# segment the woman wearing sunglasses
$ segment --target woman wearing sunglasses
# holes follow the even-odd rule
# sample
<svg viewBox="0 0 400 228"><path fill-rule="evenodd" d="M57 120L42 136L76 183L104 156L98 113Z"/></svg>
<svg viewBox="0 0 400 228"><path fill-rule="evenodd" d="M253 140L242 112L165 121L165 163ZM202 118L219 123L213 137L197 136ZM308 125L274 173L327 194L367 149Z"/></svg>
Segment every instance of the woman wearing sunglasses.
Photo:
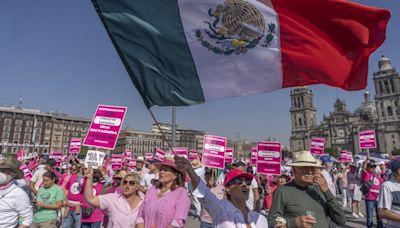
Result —
<svg viewBox="0 0 400 228"><path fill-rule="evenodd" d="M159 181L147 190L143 205L141 206L136 223L136 228L151 228L155 227L159 228L185 227L184 226L190 207L190 201L186 190L184 187L185 173L177 169L173 159L165 159L164 162L154 164L159 168Z"/></svg>
<svg viewBox="0 0 400 228"><path fill-rule="evenodd" d="M226 199L219 200L210 190L194 171L190 163L187 159L180 157L175 157L175 161L177 166L177 169L186 171L190 178L194 190L191 194L197 196L202 206L208 211L212 218L213 223L213 227L219 228L226 227L238 227L243 228L268 227L267 219L262 215L257 212L248 209L246 202L249 196L249 187L251 184L253 176L238 169L232 169L225 175L224 183L226 195Z"/></svg>
<svg viewBox="0 0 400 228"><path fill-rule="evenodd" d="M95 207L100 207L101 210L107 209L110 215L108 225L107 227L112 228L116 228L135 227L135 223L139 210L140 206L143 201L143 197L139 193L139 189L140 177L136 174L130 173L125 176L122 181L122 192L118 194L118 192L95 196L93 194L93 170L90 166L85 173L86 179L86 183L84 195L87 202Z"/></svg>

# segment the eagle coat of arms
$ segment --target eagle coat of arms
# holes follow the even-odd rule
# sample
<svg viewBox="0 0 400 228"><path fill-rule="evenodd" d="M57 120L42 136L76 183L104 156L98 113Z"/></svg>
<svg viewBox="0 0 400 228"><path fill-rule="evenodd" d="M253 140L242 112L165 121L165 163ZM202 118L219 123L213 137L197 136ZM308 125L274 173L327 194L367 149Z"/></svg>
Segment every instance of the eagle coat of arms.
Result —
<svg viewBox="0 0 400 228"><path fill-rule="evenodd" d="M268 24L267 34L265 34L266 26L264 16L259 12L257 8L248 2L243 0L225 0L224 4L218 5L215 10L212 8L208 10L208 16L212 19L209 21L204 21L208 28L206 29L196 29L194 34L203 47L215 53L215 54L226 55L246 53L248 49L254 48L260 44L261 47L269 48L276 35L276 24L272 23Z"/></svg>

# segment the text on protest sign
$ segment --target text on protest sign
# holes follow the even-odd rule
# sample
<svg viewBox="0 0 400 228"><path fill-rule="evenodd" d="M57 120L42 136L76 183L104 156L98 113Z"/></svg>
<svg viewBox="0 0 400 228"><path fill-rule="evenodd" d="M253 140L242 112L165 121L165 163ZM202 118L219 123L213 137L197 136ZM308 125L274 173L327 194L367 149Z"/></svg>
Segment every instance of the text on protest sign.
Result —
<svg viewBox="0 0 400 228"><path fill-rule="evenodd" d="M234 158L233 157L234 152L234 148L226 148L225 157L225 163L233 163Z"/></svg>
<svg viewBox="0 0 400 228"><path fill-rule="evenodd" d="M192 161L196 159L199 159L198 151L196 150L189 150L189 160Z"/></svg>
<svg viewBox="0 0 400 228"><path fill-rule="evenodd" d="M69 152L71 154L79 154L81 149L82 139L80 138L72 138L70 143Z"/></svg>
<svg viewBox="0 0 400 228"><path fill-rule="evenodd" d="M216 136L210 135L205 135L204 137L203 152L202 161L204 166L211 168L224 169L225 161L225 154L227 142L227 139L223 137Z"/></svg>
<svg viewBox="0 0 400 228"><path fill-rule="evenodd" d="M89 167L90 164L92 168L97 169L101 166L102 166L104 161L105 153L103 152L92 150L88 150L88 152L87 152L84 164L85 164L85 167Z"/></svg>
<svg viewBox="0 0 400 228"><path fill-rule="evenodd" d="M187 159L188 159L187 152L188 154L188 149L183 147L178 147L180 148L172 148L173 150L173 154L177 155L178 156L183 157Z"/></svg>
<svg viewBox="0 0 400 228"><path fill-rule="evenodd" d="M251 147L251 165L256 165L257 161L257 147L253 147L252 149Z"/></svg>
<svg viewBox="0 0 400 228"><path fill-rule="evenodd" d="M84 145L89 146L114 150L118 137L127 109L126 107L100 105L99 104L90 126L84 141Z"/></svg>
<svg viewBox="0 0 400 228"><path fill-rule="evenodd" d="M155 158L159 160L160 161L164 161L165 156L166 152L160 149L156 149L156 151Z"/></svg>
<svg viewBox="0 0 400 228"><path fill-rule="evenodd" d="M113 170L121 170L123 168L122 159L123 155L121 154L112 154L111 161L111 165Z"/></svg>
<svg viewBox="0 0 400 228"><path fill-rule="evenodd" d="M312 137L311 140L310 152L313 154L323 154L324 152L324 150L325 138L319 137Z"/></svg>
<svg viewBox="0 0 400 228"><path fill-rule="evenodd" d="M278 142L258 142L257 145L257 173L264 174L276 175L280 175L281 169L281 144Z"/></svg>
<svg viewBox="0 0 400 228"><path fill-rule="evenodd" d="M359 145L360 149L363 149L376 148L376 142L375 131L373 130L367 130L363 131L360 131L359 134Z"/></svg>

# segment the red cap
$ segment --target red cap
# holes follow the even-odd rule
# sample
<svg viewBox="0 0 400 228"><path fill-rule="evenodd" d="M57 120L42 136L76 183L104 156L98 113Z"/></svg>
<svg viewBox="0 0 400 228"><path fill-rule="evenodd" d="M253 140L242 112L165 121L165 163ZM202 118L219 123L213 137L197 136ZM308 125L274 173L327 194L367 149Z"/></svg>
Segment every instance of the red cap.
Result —
<svg viewBox="0 0 400 228"><path fill-rule="evenodd" d="M225 186L231 181L236 178L240 178L242 177L248 179L246 180L251 180L253 179L253 175L250 174L243 171L239 169L231 169L226 175L224 181L224 186Z"/></svg>

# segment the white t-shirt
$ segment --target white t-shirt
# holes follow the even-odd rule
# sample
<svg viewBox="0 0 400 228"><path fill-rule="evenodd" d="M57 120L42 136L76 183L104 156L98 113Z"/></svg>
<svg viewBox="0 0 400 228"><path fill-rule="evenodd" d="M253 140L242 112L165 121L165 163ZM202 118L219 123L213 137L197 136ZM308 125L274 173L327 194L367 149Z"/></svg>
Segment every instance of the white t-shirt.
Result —
<svg viewBox="0 0 400 228"><path fill-rule="evenodd" d="M385 181L382 185L380 189L378 201L378 208L384 208L390 210L395 213L400 214L400 183L394 179L390 179L392 180ZM400 222L398 222L387 220L387 228L391 228L400 227Z"/></svg>
<svg viewBox="0 0 400 228"><path fill-rule="evenodd" d="M38 191L43 181L43 174L47 172L46 168L45 170L45 165L40 165L36 171L34 173L32 179L31 177L31 182L33 182L35 183L35 187L36 191Z"/></svg>
<svg viewBox="0 0 400 228"><path fill-rule="evenodd" d="M154 179L158 179L158 173L157 176L155 174L151 173L146 173L141 180L141 185L145 187L147 189L149 189L152 185L151 180Z"/></svg>
<svg viewBox="0 0 400 228"><path fill-rule="evenodd" d="M255 207L254 202L254 189L258 188L258 186L257 181L253 178L252 182L249 189L249 197L247 201L246 200L246 205L249 209L250 210L254 210L254 205Z"/></svg>

